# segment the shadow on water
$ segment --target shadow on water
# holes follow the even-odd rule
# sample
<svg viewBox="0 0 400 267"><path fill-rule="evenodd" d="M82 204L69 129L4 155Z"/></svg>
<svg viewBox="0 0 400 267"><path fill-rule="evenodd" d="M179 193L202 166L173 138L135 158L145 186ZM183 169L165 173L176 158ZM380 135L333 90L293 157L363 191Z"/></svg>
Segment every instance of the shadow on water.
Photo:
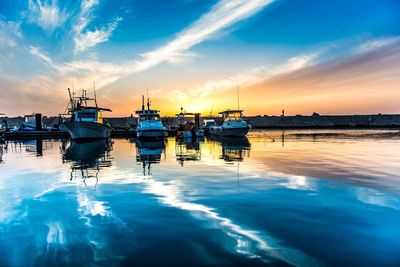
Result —
<svg viewBox="0 0 400 267"><path fill-rule="evenodd" d="M3 152L6 148L7 147L6 144L0 143L0 165L3 161Z"/></svg>
<svg viewBox="0 0 400 267"><path fill-rule="evenodd" d="M112 160L110 157L110 152L113 146L113 141L109 139L105 139L88 142L76 142L74 141L62 142L60 149L61 149L63 163L70 163L71 169L70 180L76 179L79 173L86 186L86 179L92 178L96 178L96 186L98 181L98 174L102 168L106 168L112 166Z"/></svg>
<svg viewBox="0 0 400 267"><path fill-rule="evenodd" d="M36 139L32 140L27 140L11 141L13 142L7 141L3 142L0 146L2 146L6 149L3 150L9 150L14 153L22 153L23 151L30 155L32 155L36 157L42 157L45 150L52 149L53 147L53 142L46 141L42 139Z"/></svg>

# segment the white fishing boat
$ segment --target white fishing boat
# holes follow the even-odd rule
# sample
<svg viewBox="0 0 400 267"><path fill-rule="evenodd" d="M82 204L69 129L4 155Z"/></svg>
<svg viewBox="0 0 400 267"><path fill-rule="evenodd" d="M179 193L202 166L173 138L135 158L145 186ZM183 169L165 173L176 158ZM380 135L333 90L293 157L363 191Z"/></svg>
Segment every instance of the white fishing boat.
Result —
<svg viewBox="0 0 400 267"><path fill-rule="evenodd" d="M98 107L97 102L96 95L92 98L87 97L87 91L83 90L81 97L77 97L73 96L68 88L70 100L68 112L71 116L69 120L63 124L70 134L73 140L88 140L109 138L111 135L112 129L110 125L104 120L101 111L107 111L111 112L111 110L106 108L102 108ZM92 105L88 104L92 102Z"/></svg>
<svg viewBox="0 0 400 267"><path fill-rule="evenodd" d="M147 98L147 109L145 109L144 102L144 96L142 96L142 109L135 112L138 114L138 119L137 123L136 134L137 138L142 139L158 139L166 137L166 129L163 125L161 121L159 111L157 110L150 109L150 100L151 99Z"/></svg>
<svg viewBox="0 0 400 267"><path fill-rule="evenodd" d="M223 122L222 126L214 126L210 127L209 131L211 135L225 136L230 137L245 137L251 128L251 127L243 118L243 110L227 110L219 113L222 114Z"/></svg>

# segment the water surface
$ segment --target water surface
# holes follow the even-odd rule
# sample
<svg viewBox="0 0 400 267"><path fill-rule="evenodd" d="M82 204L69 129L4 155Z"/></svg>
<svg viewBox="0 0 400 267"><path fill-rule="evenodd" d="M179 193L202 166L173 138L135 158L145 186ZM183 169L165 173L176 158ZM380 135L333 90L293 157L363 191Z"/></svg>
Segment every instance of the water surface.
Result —
<svg viewBox="0 0 400 267"><path fill-rule="evenodd" d="M163 142L139 142L135 140L118 139L79 144L63 140L8 141L0 149L0 265L11 266L63 265L150 266L400 266L400 134L398 130L330 131L252 131L246 139L207 139L196 142L189 140L177 141L172 137Z"/></svg>

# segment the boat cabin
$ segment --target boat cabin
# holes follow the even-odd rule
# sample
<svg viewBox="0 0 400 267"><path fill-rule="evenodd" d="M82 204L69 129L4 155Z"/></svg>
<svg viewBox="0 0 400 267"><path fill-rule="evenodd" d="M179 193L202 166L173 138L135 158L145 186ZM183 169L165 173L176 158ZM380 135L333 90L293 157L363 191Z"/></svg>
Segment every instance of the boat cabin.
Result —
<svg viewBox="0 0 400 267"><path fill-rule="evenodd" d="M217 125L215 121L213 120L204 120L203 122L203 126L206 127L210 127L215 126Z"/></svg>
<svg viewBox="0 0 400 267"><path fill-rule="evenodd" d="M160 117L159 112L158 110L149 110L144 109L144 110L135 111L137 112L135 113L139 115L139 120L142 121L160 121Z"/></svg>
<svg viewBox="0 0 400 267"><path fill-rule="evenodd" d="M181 112L177 114L176 115L178 127L183 127L187 125L191 125L192 127L196 126L194 127L200 128L200 119L201 113L191 113L185 112L184 113L183 108L181 108Z"/></svg>
<svg viewBox="0 0 400 267"><path fill-rule="evenodd" d="M243 119L243 110L228 110L218 113L221 114L224 121L242 121Z"/></svg>
<svg viewBox="0 0 400 267"><path fill-rule="evenodd" d="M89 109L85 109L75 110L72 119L72 121L77 122L93 122L102 124L103 122L103 118L102 114L98 108L87 108Z"/></svg>

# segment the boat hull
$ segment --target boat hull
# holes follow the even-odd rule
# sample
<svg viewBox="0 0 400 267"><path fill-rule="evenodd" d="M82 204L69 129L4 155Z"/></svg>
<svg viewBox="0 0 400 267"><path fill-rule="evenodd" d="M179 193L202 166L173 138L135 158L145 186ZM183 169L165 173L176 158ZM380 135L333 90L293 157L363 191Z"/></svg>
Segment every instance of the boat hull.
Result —
<svg viewBox="0 0 400 267"><path fill-rule="evenodd" d="M213 135L231 137L242 137L246 136L250 129L250 126L234 128L232 127L224 127L218 126L220 127L211 127L209 130L210 134Z"/></svg>
<svg viewBox="0 0 400 267"><path fill-rule="evenodd" d="M70 134L72 139L75 140L87 140L102 139L109 138L111 135L111 128L103 124L92 122L69 122L64 124L65 128L67 129Z"/></svg>
<svg viewBox="0 0 400 267"><path fill-rule="evenodd" d="M157 139L164 138L166 135L166 131L164 130L157 130L153 129L143 130L138 129L136 132L137 138L142 139Z"/></svg>

